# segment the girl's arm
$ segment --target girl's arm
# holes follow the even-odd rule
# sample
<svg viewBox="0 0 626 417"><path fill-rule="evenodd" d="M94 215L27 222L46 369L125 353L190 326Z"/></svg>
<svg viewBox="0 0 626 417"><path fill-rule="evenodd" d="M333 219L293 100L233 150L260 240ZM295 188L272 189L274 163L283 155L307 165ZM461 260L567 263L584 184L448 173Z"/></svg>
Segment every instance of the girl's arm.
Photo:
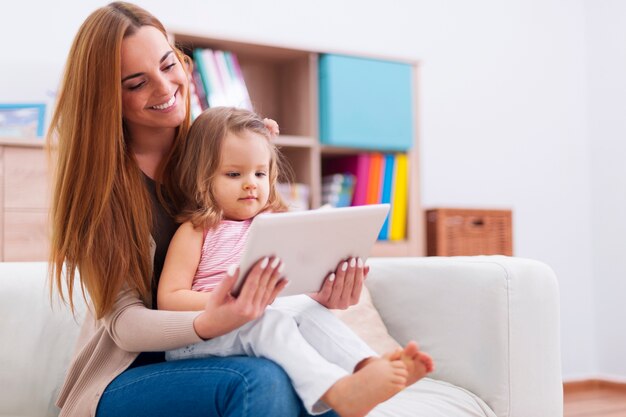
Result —
<svg viewBox="0 0 626 417"><path fill-rule="evenodd" d="M157 300L158 308L162 310L193 311L204 310L208 301L211 296L211 292L200 292L192 290L192 282L200 260L203 241L203 229L194 227L190 222L185 222L177 230L170 243L159 282Z"/></svg>
<svg viewBox="0 0 626 417"><path fill-rule="evenodd" d="M187 222L180 226L171 241L159 283L157 299L159 309L166 310L202 311L193 321L194 330L199 337L206 339L225 334L260 316L287 283L281 276L280 260L273 258L259 260L251 270L237 299L230 294L237 279L238 271L230 271L229 275L221 281L212 292L199 292L191 290L193 278L200 260L203 241L203 231L193 227L191 223Z"/></svg>

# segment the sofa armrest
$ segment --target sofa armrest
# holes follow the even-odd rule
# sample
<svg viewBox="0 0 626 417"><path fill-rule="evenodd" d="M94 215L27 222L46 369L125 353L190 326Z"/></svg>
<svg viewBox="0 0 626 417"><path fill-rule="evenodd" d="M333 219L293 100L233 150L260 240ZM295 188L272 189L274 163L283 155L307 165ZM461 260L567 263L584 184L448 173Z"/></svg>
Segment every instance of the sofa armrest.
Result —
<svg viewBox="0 0 626 417"><path fill-rule="evenodd" d="M60 303L56 297L51 302L47 278L48 264L44 262L0 262L0 387L0 416L25 416L51 417L59 414L55 401L73 352L74 344L79 332L79 325L85 312L85 306L79 294L75 295L76 316L72 315L68 308Z"/></svg>
<svg viewBox="0 0 626 417"><path fill-rule="evenodd" d="M485 401L499 417L562 416L562 380L561 376L558 287L553 271L543 263L525 259L500 256L482 256L478 257L372 258L368 262L372 269L366 282L374 303L393 337L403 344L410 340L416 340L422 349L434 357L436 369L432 376L471 391Z"/></svg>

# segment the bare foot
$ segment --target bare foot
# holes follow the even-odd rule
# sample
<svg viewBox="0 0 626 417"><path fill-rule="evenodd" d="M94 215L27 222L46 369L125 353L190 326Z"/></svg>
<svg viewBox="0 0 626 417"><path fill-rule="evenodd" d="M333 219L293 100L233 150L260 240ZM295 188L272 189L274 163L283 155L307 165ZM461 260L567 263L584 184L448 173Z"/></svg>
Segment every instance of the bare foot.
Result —
<svg viewBox="0 0 626 417"><path fill-rule="evenodd" d="M401 359L393 360L385 358L370 358L354 373L339 380L320 398L337 413L342 417L364 417L377 405L398 393L406 386L408 373L405 364Z"/></svg>
<svg viewBox="0 0 626 417"><path fill-rule="evenodd" d="M434 370L434 363L432 357L426 353L420 351L416 342L412 341L406 345L404 349L400 349L390 354L383 356L391 360L403 360L408 372L407 382L407 386L412 385L427 374Z"/></svg>

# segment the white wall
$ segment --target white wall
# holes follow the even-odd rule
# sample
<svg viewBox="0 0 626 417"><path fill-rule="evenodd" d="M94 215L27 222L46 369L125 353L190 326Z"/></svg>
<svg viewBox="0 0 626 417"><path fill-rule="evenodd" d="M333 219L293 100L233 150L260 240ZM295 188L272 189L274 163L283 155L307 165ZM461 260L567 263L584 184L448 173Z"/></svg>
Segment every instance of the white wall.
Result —
<svg viewBox="0 0 626 417"><path fill-rule="evenodd" d="M605 317L609 302L618 301L611 291L594 287L591 209L592 193L587 118L585 11L582 0L522 0L432 1L391 0L383 2L320 0L312 3L285 0L255 1L177 1L137 1L173 29L303 48L405 57L422 60L420 97L421 103L422 198L424 206L507 207L514 209L515 255L543 260L556 270L561 289L563 371L566 378L584 377L597 373L594 313L594 292L600 293L600 317ZM5 43L0 92L2 100L45 99L47 90L53 90L72 38L83 18L103 1L68 2L12 2L0 15L0 38ZM600 322L601 353L609 354L610 335ZM608 359L602 358L602 371L624 373ZM605 274L601 282L611 286L614 275ZM595 235L597 242L603 240L604 232ZM604 191L595 187L594 198Z"/></svg>
<svg viewBox="0 0 626 417"><path fill-rule="evenodd" d="M586 9L588 33L589 102L589 148L592 159L592 219L594 258L594 274L597 299L598 370L602 375L618 376L626 382L626 327L624 323L626 316L626 190L626 27L626 3L618 0L586 0Z"/></svg>

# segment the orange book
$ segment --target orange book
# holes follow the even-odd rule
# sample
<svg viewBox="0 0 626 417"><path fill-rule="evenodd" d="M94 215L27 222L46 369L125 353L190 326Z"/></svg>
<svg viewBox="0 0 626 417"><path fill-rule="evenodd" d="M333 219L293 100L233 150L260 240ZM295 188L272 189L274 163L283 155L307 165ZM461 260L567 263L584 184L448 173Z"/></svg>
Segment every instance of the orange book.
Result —
<svg viewBox="0 0 626 417"><path fill-rule="evenodd" d="M370 167L367 188L367 193L366 204L377 204L381 202L382 180L384 169L384 156L379 153L372 153L370 156Z"/></svg>

